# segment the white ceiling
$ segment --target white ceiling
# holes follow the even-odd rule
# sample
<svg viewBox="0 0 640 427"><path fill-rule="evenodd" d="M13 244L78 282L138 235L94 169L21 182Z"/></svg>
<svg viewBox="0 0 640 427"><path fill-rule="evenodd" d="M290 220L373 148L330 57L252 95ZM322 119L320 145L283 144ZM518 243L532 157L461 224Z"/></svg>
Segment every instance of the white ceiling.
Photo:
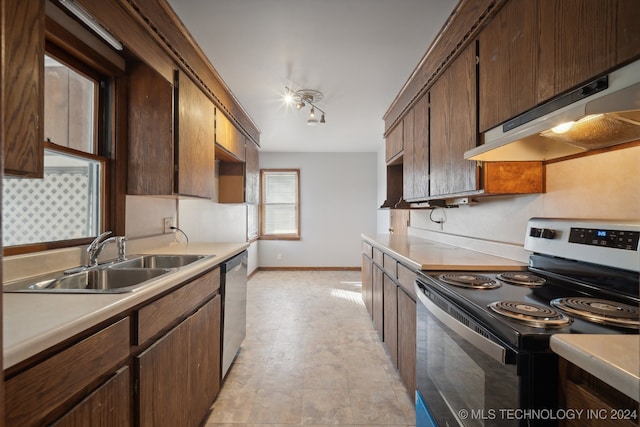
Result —
<svg viewBox="0 0 640 427"><path fill-rule="evenodd" d="M318 152L376 152L383 142L384 114L457 4L456 0L170 0L171 5L228 86L260 130L262 151ZM309 107L299 111L283 102L285 85L294 90L311 89L322 91L325 98L317 104L326 114L326 123L314 127L306 125Z"/></svg>

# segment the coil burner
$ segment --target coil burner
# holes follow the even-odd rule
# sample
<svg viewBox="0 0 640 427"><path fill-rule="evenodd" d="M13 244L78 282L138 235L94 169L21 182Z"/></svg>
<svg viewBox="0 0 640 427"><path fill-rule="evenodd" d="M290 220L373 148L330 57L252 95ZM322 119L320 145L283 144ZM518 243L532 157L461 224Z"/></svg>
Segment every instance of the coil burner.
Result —
<svg viewBox="0 0 640 427"><path fill-rule="evenodd" d="M501 315L529 326L540 328L557 328L566 326L572 324L572 319L555 309L541 305L530 303L526 303L519 301L496 301L488 305L489 308Z"/></svg>
<svg viewBox="0 0 640 427"><path fill-rule="evenodd" d="M447 274L439 275L439 279L444 282L455 286L474 289L493 289L499 287L499 283L485 276L476 274L466 273L451 273Z"/></svg>
<svg viewBox="0 0 640 427"><path fill-rule="evenodd" d="M569 297L567 298L558 298L551 301L551 305L565 312L592 322L607 325L633 329L640 329L640 312L638 308L633 306L613 301L596 298L582 297Z"/></svg>
<svg viewBox="0 0 640 427"><path fill-rule="evenodd" d="M530 273L522 272L505 272L495 276L500 280L506 283L514 285L530 287L538 287L543 286L547 281L543 278Z"/></svg>

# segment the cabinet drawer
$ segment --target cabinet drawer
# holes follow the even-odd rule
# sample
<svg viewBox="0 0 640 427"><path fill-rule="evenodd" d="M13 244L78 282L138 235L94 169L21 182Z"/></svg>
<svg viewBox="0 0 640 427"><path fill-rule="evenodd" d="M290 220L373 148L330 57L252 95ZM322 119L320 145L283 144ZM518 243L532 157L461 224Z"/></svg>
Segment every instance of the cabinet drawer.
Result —
<svg viewBox="0 0 640 427"><path fill-rule="evenodd" d="M397 277L397 261L386 253L384 253L383 256L383 267L384 271L394 279L398 278Z"/></svg>
<svg viewBox="0 0 640 427"><path fill-rule="evenodd" d="M209 297L218 292L220 285L220 269L217 268L212 271L183 286L175 291L165 296L142 308L138 312L138 334L135 344L140 345L163 330L172 325L175 321L196 308Z"/></svg>
<svg viewBox="0 0 640 427"><path fill-rule="evenodd" d="M415 301L416 299L416 295L414 285L417 276L416 272L406 267L402 264L398 263L397 269L398 271L398 280L399 284L408 295Z"/></svg>
<svg viewBox="0 0 640 427"><path fill-rule="evenodd" d="M383 266L383 252L380 250L374 247L373 249L372 247L373 255L373 259L376 264L381 267Z"/></svg>
<svg viewBox="0 0 640 427"><path fill-rule="evenodd" d="M127 317L51 357L45 361L5 382L6 410L6 425L23 427L42 424L47 416L72 396L77 395L102 375L109 373L130 354L130 319Z"/></svg>
<svg viewBox="0 0 640 427"><path fill-rule="evenodd" d="M368 257L371 258L373 257L373 249L372 245L368 244L368 243L363 241L361 244L362 253Z"/></svg>

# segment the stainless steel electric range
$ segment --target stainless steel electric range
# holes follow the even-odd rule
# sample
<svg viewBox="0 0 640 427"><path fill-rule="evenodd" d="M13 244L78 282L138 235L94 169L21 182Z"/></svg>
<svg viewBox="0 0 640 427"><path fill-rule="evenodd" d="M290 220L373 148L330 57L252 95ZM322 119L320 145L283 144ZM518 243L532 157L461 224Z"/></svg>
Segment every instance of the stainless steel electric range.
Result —
<svg viewBox="0 0 640 427"><path fill-rule="evenodd" d="M533 218L528 222L524 247L531 253L527 271L517 272L430 272L419 276L415 286L418 297L417 311L416 410L417 426L556 425L558 406L557 357L548 346L553 333L610 334L638 334L640 327L640 254L639 250L640 222L626 222Z"/></svg>

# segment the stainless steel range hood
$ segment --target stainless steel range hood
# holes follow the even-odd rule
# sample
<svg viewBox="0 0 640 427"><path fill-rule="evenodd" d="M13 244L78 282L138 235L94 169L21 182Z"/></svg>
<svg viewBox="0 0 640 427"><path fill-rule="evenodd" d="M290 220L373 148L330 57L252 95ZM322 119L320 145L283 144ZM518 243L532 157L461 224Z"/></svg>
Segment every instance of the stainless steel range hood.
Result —
<svg viewBox="0 0 640 427"><path fill-rule="evenodd" d="M533 109L497 127L484 133L484 144L465 152L464 159L486 161L524 161L547 160L611 146L640 139L640 60L639 60Z"/></svg>

